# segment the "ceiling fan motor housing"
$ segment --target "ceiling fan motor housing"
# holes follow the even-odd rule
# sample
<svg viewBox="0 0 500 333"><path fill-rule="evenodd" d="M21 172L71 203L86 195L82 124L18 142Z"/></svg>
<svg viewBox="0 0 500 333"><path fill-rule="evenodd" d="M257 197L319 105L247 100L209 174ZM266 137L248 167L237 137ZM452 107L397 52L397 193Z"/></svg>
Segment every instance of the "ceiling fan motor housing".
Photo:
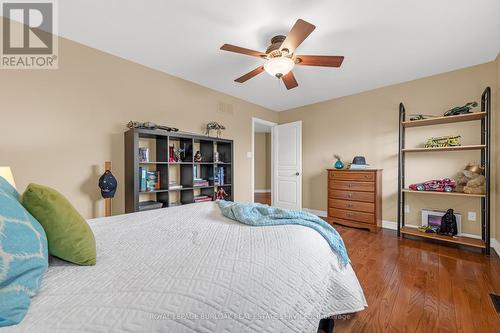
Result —
<svg viewBox="0 0 500 333"><path fill-rule="evenodd" d="M276 35L278 36L274 36L271 40L271 45L267 48L266 53L270 58L274 57L278 57L282 55L282 53L280 49L280 47L286 38L286 36L282 35Z"/></svg>

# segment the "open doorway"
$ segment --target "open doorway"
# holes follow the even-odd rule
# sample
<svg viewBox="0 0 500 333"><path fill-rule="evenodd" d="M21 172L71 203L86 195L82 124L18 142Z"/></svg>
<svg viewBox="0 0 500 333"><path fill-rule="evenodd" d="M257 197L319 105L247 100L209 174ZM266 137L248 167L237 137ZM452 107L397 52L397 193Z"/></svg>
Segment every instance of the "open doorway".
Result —
<svg viewBox="0 0 500 333"><path fill-rule="evenodd" d="M272 205L273 174L272 169L273 164L272 143L272 128L277 124L257 118L252 118L253 138L252 150L253 164L253 175L252 179L253 187L253 196L254 202Z"/></svg>

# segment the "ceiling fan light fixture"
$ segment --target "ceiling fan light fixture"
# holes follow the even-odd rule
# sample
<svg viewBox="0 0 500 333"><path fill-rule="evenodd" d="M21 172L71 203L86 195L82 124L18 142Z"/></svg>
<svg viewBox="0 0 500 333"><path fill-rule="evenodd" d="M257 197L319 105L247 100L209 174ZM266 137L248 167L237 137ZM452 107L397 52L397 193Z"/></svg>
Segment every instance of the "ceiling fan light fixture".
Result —
<svg viewBox="0 0 500 333"><path fill-rule="evenodd" d="M280 56L282 57L277 57L271 58L264 63L264 68L266 72L273 76L280 78L285 75L289 73L294 67L295 63L291 58Z"/></svg>

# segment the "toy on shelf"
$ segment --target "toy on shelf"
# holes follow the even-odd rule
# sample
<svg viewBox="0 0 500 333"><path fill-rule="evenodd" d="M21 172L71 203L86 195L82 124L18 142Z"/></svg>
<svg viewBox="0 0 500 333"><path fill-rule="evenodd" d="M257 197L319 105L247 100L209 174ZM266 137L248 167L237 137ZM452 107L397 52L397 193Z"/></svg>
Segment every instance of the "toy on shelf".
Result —
<svg viewBox="0 0 500 333"><path fill-rule="evenodd" d="M431 180L421 183L412 184L408 187L412 190L419 191L447 192L453 192L456 186L455 182L450 179L446 178L445 179L439 180Z"/></svg>
<svg viewBox="0 0 500 333"><path fill-rule="evenodd" d="M457 187L457 191L463 192L469 194L486 194L486 179L484 175L484 168L477 164L468 164L465 169L460 171L457 175L456 180Z"/></svg>
<svg viewBox="0 0 500 333"><path fill-rule="evenodd" d="M462 137L459 135L457 136L451 136L433 137L429 138L426 142L424 146L426 148L439 148L448 147L461 146L460 140L458 140Z"/></svg>
<svg viewBox="0 0 500 333"><path fill-rule="evenodd" d="M446 213L442 216L441 223L438 233L441 235L454 236L456 236L458 232L457 220L453 209L448 209Z"/></svg>
<svg viewBox="0 0 500 333"><path fill-rule="evenodd" d="M444 116L454 116L464 114L472 113L471 109L477 107L478 105L478 103L474 101L475 102L470 102L465 104L464 106L456 107L453 108L449 110L444 113Z"/></svg>
<svg viewBox="0 0 500 333"><path fill-rule="evenodd" d="M175 148L173 144L170 144L169 147L169 162L172 163L176 162L175 157Z"/></svg>
<svg viewBox="0 0 500 333"><path fill-rule="evenodd" d="M219 187L218 188L218 189L216 193L216 200L225 200L228 195L227 194L224 189L225 188Z"/></svg>
<svg viewBox="0 0 500 333"><path fill-rule="evenodd" d="M428 119L432 118L436 118L438 116L433 115L417 114L410 114L409 117L410 117L410 121L415 121Z"/></svg>

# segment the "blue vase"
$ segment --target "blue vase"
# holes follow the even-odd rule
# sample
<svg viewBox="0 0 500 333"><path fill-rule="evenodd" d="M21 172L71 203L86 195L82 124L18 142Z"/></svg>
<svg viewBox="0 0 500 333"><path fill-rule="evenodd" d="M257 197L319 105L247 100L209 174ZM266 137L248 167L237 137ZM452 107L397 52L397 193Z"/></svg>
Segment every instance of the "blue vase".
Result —
<svg viewBox="0 0 500 333"><path fill-rule="evenodd" d="M344 167L344 163L339 159L335 162L334 167L337 169L343 169Z"/></svg>

